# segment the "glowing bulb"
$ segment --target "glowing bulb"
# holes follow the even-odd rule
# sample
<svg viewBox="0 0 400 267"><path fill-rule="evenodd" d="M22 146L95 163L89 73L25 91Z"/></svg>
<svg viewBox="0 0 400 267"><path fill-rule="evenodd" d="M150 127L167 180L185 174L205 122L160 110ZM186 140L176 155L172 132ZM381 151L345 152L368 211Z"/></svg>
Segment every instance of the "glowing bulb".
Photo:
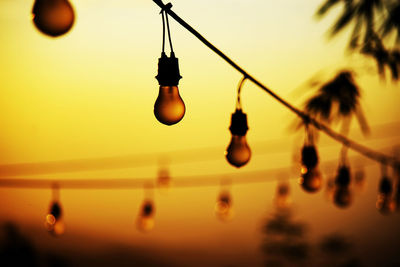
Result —
<svg viewBox="0 0 400 267"><path fill-rule="evenodd" d="M303 189L304 190L309 193L314 193L319 191L322 185L322 176L320 172L317 168L312 169L306 171L308 172L303 173L299 183Z"/></svg>
<svg viewBox="0 0 400 267"><path fill-rule="evenodd" d="M335 205L340 208L345 208L349 207L352 203L353 199L352 194L349 188L347 187L337 187L334 193L334 195L333 197Z"/></svg>
<svg viewBox="0 0 400 267"><path fill-rule="evenodd" d="M276 192L275 200L274 201L277 208L282 209L289 207L290 203L291 205L290 193L290 189L289 184L285 182L282 182L278 184L278 186Z"/></svg>
<svg viewBox="0 0 400 267"><path fill-rule="evenodd" d="M154 114L158 121L166 125L172 125L178 123L183 117L185 113L185 105L182 99L179 94L178 87L176 86L160 86L159 90L159 94L155 103L154 108Z"/></svg>
<svg viewBox="0 0 400 267"><path fill-rule="evenodd" d="M155 210L154 203L150 200L146 200L142 205L139 215L137 219L137 227L140 231L144 232L148 232L154 228L154 220Z"/></svg>
<svg viewBox="0 0 400 267"><path fill-rule="evenodd" d="M45 225L46 229L52 234L55 236L58 236L63 234L65 230L64 224L62 220L62 210L61 205L57 202L53 202L50 207L49 212L46 216Z"/></svg>
<svg viewBox="0 0 400 267"><path fill-rule="evenodd" d="M232 199L229 193L230 192L221 192L216 202L215 207L215 215L222 221L228 221L232 220L234 215L232 207Z"/></svg>
<svg viewBox="0 0 400 267"><path fill-rule="evenodd" d="M316 149L314 145L305 145L302 149L301 153L301 157L302 165L308 169L312 169L316 167L318 163L318 155Z"/></svg>
<svg viewBox="0 0 400 267"><path fill-rule="evenodd" d="M36 0L33 7L32 11L33 17L33 21L38 30L47 35L54 37L64 34L70 30L74 23L75 16L74 11L72 6L68 0Z"/></svg>
<svg viewBox="0 0 400 267"><path fill-rule="evenodd" d="M396 208L396 204L394 200L391 197L393 189L392 188L392 183L390 179L386 176L383 176L380 181L379 186L379 191L378 198L376 204L377 209L383 214L386 215L392 213Z"/></svg>
<svg viewBox="0 0 400 267"><path fill-rule="evenodd" d="M158 68L158 74L156 78L160 84L159 93L154 106L154 114L158 121L166 125L172 125L177 123L182 120L185 113L185 105L179 93L178 86L179 81L182 77L180 76L179 69L178 60L172 51L170 57L167 57L164 51L159 59Z"/></svg>
<svg viewBox="0 0 400 267"><path fill-rule="evenodd" d="M240 109L236 109L235 113L232 114L230 130L232 135L231 141L225 153L227 161L232 165L236 167L240 167L248 163L251 157L251 151L249 146L246 140L246 135L248 128L247 122L247 118L246 114L241 111Z"/></svg>

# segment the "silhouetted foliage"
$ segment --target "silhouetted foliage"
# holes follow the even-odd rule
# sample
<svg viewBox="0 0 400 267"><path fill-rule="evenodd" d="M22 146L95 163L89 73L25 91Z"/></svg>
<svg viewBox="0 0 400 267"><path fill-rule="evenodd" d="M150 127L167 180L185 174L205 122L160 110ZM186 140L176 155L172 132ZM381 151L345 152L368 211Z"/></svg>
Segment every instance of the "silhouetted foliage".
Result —
<svg viewBox="0 0 400 267"><path fill-rule="evenodd" d="M344 123L349 123L349 119L353 114L357 118L363 133L369 133L369 128L363 113L362 112L359 100L361 96L360 90L353 77L353 73L346 70L340 72L331 80L322 85L315 95L306 101L305 109L310 114L329 123L334 120L344 119Z"/></svg>
<svg viewBox="0 0 400 267"><path fill-rule="evenodd" d="M331 29L331 36L335 35L353 23L353 28L348 46L351 51L357 51L365 55L373 57L377 63L378 67L378 71L381 76L384 76L386 66L391 71L392 79L399 80L400 58L400 51L398 46L400 42L400 1L396 0L326 0L315 13L319 18L327 14L331 9L341 3L343 7L342 13L333 25ZM390 42L390 37L396 34L396 40L393 45L385 46L384 41Z"/></svg>

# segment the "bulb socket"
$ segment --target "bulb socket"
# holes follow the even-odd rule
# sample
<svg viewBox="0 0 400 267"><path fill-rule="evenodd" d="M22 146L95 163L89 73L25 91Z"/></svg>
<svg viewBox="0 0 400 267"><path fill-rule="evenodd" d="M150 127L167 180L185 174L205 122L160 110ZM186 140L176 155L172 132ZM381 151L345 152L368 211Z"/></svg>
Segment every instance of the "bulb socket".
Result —
<svg viewBox="0 0 400 267"><path fill-rule="evenodd" d="M379 192L382 194L386 195L390 195L392 191L392 184L389 178L385 176L381 179L379 186Z"/></svg>
<svg viewBox="0 0 400 267"><path fill-rule="evenodd" d="M50 208L50 214L54 216L55 219L59 219L60 218L62 214L62 210L60 204L57 202L53 202Z"/></svg>
<svg viewBox="0 0 400 267"><path fill-rule="evenodd" d="M348 167L346 166L341 166L338 171L338 174L335 181L335 184L340 187L348 187L350 183L351 178L350 177L350 171Z"/></svg>
<svg viewBox="0 0 400 267"><path fill-rule="evenodd" d="M247 115L244 113L243 113L241 109L236 109L235 113L232 114L231 120L231 124L229 128L229 129L232 135L243 136L245 136L249 128L248 129L247 119Z"/></svg>
<svg viewBox="0 0 400 267"><path fill-rule="evenodd" d="M165 53L166 52L162 52L160 59L159 57L158 66L158 75L155 77L158 81L160 86L176 86L179 84L179 80L183 77L180 74L178 60L173 52L172 51L169 58Z"/></svg>

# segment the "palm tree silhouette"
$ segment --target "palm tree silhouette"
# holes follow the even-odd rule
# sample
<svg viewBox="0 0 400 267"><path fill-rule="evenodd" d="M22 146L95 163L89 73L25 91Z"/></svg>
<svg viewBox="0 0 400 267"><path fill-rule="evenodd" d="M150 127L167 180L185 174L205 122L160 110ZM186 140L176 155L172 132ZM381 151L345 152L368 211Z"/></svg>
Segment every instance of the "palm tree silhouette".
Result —
<svg viewBox="0 0 400 267"><path fill-rule="evenodd" d="M361 96L360 90L353 77L353 72L346 70L342 70L331 80L321 86L315 95L308 99L305 106L306 111L310 114L321 120L331 123L333 121L338 121L342 120L342 130L346 135L349 128L352 116L355 115L358 121L362 131L365 135L369 132L369 128L361 108L359 100Z"/></svg>
<svg viewBox="0 0 400 267"><path fill-rule="evenodd" d="M339 17L333 25L331 29L331 36L335 36L349 25L353 24L353 28L348 46L350 50L359 52L365 55L373 57L377 63L378 67L378 72L383 77L385 73L385 66L391 71L393 81L399 79L400 59L400 51L397 46L400 42L399 36L400 28L400 2L392 0L325 0L316 13L317 17L320 18L327 14L329 10L341 3L343 4L343 9ZM389 36L394 32L397 36L396 42L391 49L384 46L384 39Z"/></svg>

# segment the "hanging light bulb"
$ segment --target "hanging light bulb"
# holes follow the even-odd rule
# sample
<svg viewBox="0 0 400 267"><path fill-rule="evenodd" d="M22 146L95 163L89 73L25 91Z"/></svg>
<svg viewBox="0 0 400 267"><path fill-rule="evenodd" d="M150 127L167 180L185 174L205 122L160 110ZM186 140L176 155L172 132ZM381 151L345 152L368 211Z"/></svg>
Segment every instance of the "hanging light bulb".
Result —
<svg viewBox="0 0 400 267"><path fill-rule="evenodd" d="M160 84L159 93L154 106L154 114L158 121L166 125L172 125L178 123L183 117L185 113L185 105L179 93L178 89L178 85L179 81L182 77L179 72L178 60L175 56L173 52L171 52L171 56L167 57L163 51L160 60L159 58L158 69L158 74L156 78Z"/></svg>
<svg viewBox="0 0 400 267"><path fill-rule="evenodd" d="M155 209L154 204L152 200L145 200L142 205L138 216L137 223L137 227L140 231L144 232L148 232L154 228L154 223Z"/></svg>
<svg viewBox="0 0 400 267"><path fill-rule="evenodd" d="M335 190L333 199L336 206L340 208L345 208L349 207L352 203L353 199L352 194L349 188L347 187L337 187Z"/></svg>
<svg viewBox="0 0 400 267"><path fill-rule="evenodd" d="M55 201L51 203L48 214L46 215L45 226L48 231L55 236L58 236L63 234L65 229L64 224L62 220L62 209L60 203L57 201Z"/></svg>
<svg viewBox="0 0 400 267"><path fill-rule="evenodd" d="M300 186L301 184L302 189L309 193L315 193L319 191L322 185L322 176L319 170L316 168L311 169L303 168L301 177L299 181Z"/></svg>
<svg viewBox="0 0 400 267"><path fill-rule="evenodd" d="M236 109L235 113L232 114L231 121L231 125L229 129L232 135L231 141L225 153L227 159L230 164L236 167L240 167L248 163L251 157L251 152L250 148L247 143L246 139L246 135L248 128L247 121L247 117L245 113L243 113L241 109Z"/></svg>
<svg viewBox="0 0 400 267"><path fill-rule="evenodd" d="M376 203L376 207L379 211L381 213L385 215L387 215L391 213L395 210L396 206L395 202L392 198L392 183L390 179L386 176L383 176L380 181L378 198Z"/></svg>
<svg viewBox="0 0 400 267"><path fill-rule="evenodd" d="M280 182L278 185L274 201L275 205L278 209L284 209L289 207L291 203L290 194L290 188L288 183L286 182Z"/></svg>
<svg viewBox="0 0 400 267"><path fill-rule="evenodd" d="M225 191L221 192L217 199L215 206L215 214L219 220L226 222L232 220L234 216L234 213L232 207L232 199L230 194L228 191Z"/></svg>
<svg viewBox="0 0 400 267"><path fill-rule="evenodd" d="M32 12L33 16L33 21L38 30L45 34L50 36L55 37L62 35L69 31L73 25L75 17L73 8L68 0L36 0L33 6Z"/></svg>
<svg viewBox="0 0 400 267"><path fill-rule="evenodd" d="M336 188L334 192L333 200L335 205L340 208L345 208L349 207L352 203L353 202L353 198L352 193L349 187L351 182L350 171L349 167L345 165L343 165L339 167L337 177L336 175L335 184Z"/></svg>

